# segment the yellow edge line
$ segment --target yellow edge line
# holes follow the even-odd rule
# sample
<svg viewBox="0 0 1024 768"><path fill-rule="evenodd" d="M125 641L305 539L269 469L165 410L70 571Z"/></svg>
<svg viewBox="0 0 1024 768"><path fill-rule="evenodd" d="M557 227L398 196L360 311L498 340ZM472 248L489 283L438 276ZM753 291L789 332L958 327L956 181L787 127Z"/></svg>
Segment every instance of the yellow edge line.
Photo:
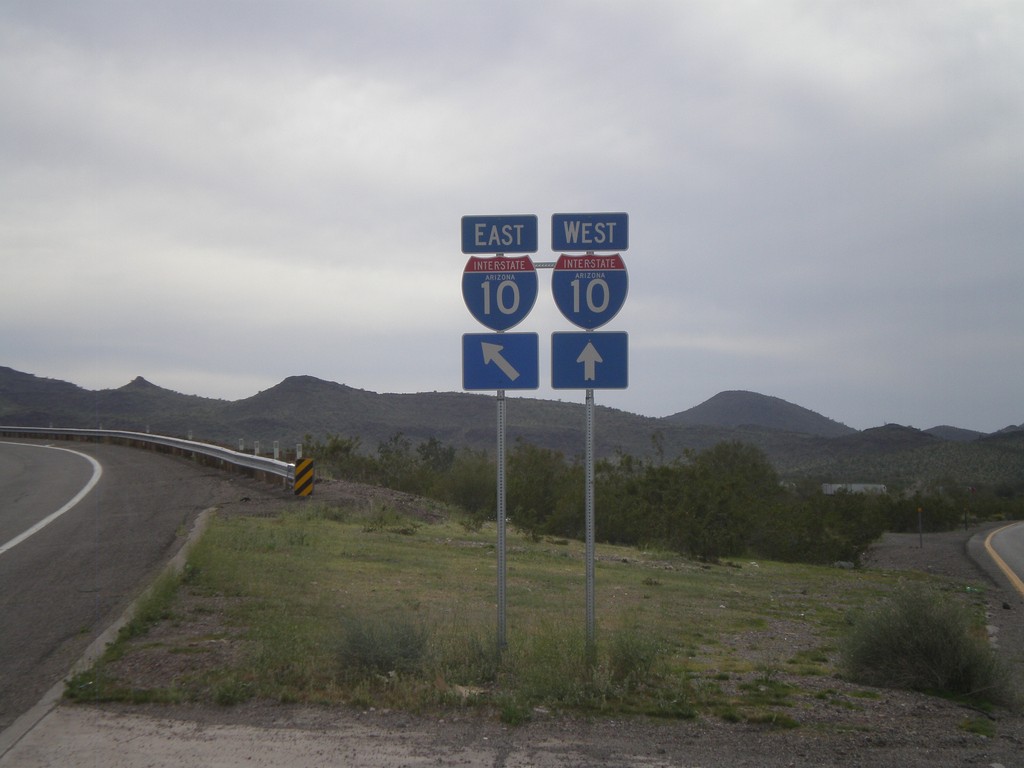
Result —
<svg viewBox="0 0 1024 768"><path fill-rule="evenodd" d="M996 534L1020 523L1014 523L995 530L990 533L986 538L984 544L986 550L989 555L1019 593L1024 597L1024 582L1018 577L995 551L991 544L991 540Z"/></svg>

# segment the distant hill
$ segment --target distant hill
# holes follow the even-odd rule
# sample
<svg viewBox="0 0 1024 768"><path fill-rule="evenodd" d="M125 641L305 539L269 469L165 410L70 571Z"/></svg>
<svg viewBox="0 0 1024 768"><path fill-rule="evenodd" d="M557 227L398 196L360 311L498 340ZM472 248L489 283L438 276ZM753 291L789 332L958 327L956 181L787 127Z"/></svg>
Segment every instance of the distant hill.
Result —
<svg viewBox="0 0 1024 768"><path fill-rule="evenodd" d="M452 392L381 394L307 376L293 376L246 399L228 401L178 393L138 377L118 389L90 391L66 382L43 378L0 366L0 425L115 429L181 436L237 448L241 439L250 450L255 439L268 451L275 440L287 452L308 435L319 441L331 435L358 439L361 449L372 454L381 443L400 433L415 446L433 437L450 446L494 453L496 446L496 407L493 395ZM785 400L750 392L726 391L695 407L664 418L652 418L602 406L595 409L595 449L597 457L613 459L619 454L668 462L726 441L740 441L760 448L784 478L828 482L880 482L895 487L935 482L998 483L1024 488L1024 431L1010 429L972 440L968 431L944 427L925 432L892 424L860 432ZM507 402L507 431L510 450L518 440L563 453L569 459L582 457L585 411L582 404L510 396Z"/></svg>
<svg viewBox="0 0 1024 768"><path fill-rule="evenodd" d="M1015 429L1004 429L990 435L987 435L979 439L978 442L985 445L1004 449L1015 450L1024 448L1024 425Z"/></svg>
<svg viewBox="0 0 1024 768"><path fill-rule="evenodd" d="M1011 433L1015 432L1024 431L1024 423L1018 425L1011 425L1004 428L993 434Z"/></svg>
<svg viewBox="0 0 1024 768"><path fill-rule="evenodd" d="M832 445L841 447L850 452L876 454L884 454L903 450L914 449L933 445L941 441L940 437L911 427L894 424L888 424L883 426L868 429L843 436L834 441Z"/></svg>
<svg viewBox="0 0 1024 768"><path fill-rule="evenodd" d="M751 426L825 437L834 437L855 433L854 429L807 409L778 398L747 391L725 391L690 409L665 418L666 422L685 426L702 425L732 428Z"/></svg>
<svg viewBox="0 0 1024 768"><path fill-rule="evenodd" d="M250 447L255 439L268 448L275 440L288 449L308 436L321 440L332 434L359 439L363 449L370 452L399 432L415 444L433 437L447 444L494 452L496 411L494 396L463 393L380 394L306 376L293 376L251 397L231 402L183 394L156 386L140 376L119 389L89 391L76 386L0 367L0 424L27 426L115 429L183 436L191 432L195 439L236 447L242 439ZM563 452L569 458L583 452L584 405L525 398L508 398L507 433L511 446L517 438ZM610 457L621 451L640 456L652 452L652 436L659 431L659 420L598 406L595 417L601 428L596 441L597 454ZM672 434L663 437L666 455L677 455L688 448L705 449L726 436L698 429L691 435Z"/></svg>
<svg viewBox="0 0 1024 768"><path fill-rule="evenodd" d="M58 380L38 377L0 366L0 417L9 414L19 419L18 424L31 425L41 422L39 426L48 426L52 420L59 424L63 417L73 418L90 407L95 401L94 394L73 384Z"/></svg>
<svg viewBox="0 0 1024 768"><path fill-rule="evenodd" d="M883 482L896 487L912 487L929 484L943 485L984 485L1009 487L1024 491L1024 432L999 433L970 441L948 440L931 433L904 426L889 424L852 435L830 440L821 446L819 469L828 471L832 476L843 477L845 482L859 482L853 478L870 478L866 482Z"/></svg>
<svg viewBox="0 0 1024 768"><path fill-rule="evenodd" d="M985 433L973 430L959 428L946 425L941 425L925 430L927 433L945 440L964 442L972 441L984 436Z"/></svg>
<svg viewBox="0 0 1024 768"><path fill-rule="evenodd" d="M441 392L406 394L380 394L306 376L294 376L252 397L225 405L220 415L242 434L286 433L288 442L301 441L306 434L320 440L329 434L359 438L363 448L370 451L399 432L415 444L433 438L448 444L493 452L496 447L496 404L493 395ZM519 439L559 451L570 457L583 453L581 430L585 420L583 405L515 397L507 400L507 434L510 445ZM644 456L650 452L652 436L659 428L658 420L599 406L594 419L602 426L596 449L599 455L612 457L618 450ZM685 447L674 435L669 441L669 450L681 452Z"/></svg>

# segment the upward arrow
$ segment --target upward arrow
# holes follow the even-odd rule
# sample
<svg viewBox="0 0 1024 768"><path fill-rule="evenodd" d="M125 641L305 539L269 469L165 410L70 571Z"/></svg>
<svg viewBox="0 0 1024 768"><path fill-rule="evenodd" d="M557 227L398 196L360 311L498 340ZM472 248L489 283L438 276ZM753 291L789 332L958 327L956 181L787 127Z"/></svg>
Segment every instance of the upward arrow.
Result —
<svg viewBox="0 0 1024 768"><path fill-rule="evenodd" d="M576 363L584 363L584 381L595 380L596 376L596 363L603 362L603 359L591 342L588 341L586 346L577 358Z"/></svg>
<svg viewBox="0 0 1024 768"><path fill-rule="evenodd" d="M515 381L519 376L519 372L500 354L505 346L486 342L481 342L481 346L485 365L493 362L511 381Z"/></svg>

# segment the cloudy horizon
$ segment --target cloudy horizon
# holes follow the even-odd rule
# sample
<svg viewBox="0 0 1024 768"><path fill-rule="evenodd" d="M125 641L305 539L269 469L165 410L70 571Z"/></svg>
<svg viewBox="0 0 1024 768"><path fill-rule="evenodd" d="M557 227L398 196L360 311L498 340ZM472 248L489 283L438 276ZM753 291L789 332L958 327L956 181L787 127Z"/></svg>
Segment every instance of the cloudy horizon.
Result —
<svg viewBox="0 0 1024 768"><path fill-rule="evenodd" d="M6 288L0 308L0 365L94 389L118 388L138 376L175 391L232 400L248 397L296 374L379 392L461 391L461 335L483 331L461 298L460 220L466 214L535 214L541 234L536 261L553 259L547 230L553 213L619 211L629 214L628 298L607 329L629 333L629 388L597 392L597 403L655 417L684 411L725 390L749 390L786 400L861 430L891 422L925 428L945 424L988 432L1024 422L1024 258L1024 5L1009 0L869 3L552 0L537 2L261 0L214 2L8 0L0 10L0 246ZM584 393L550 389L550 333L572 329L551 298L550 271L542 271L536 307L514 330L540 334L540 388L522 396L582 401Z"/></svg>

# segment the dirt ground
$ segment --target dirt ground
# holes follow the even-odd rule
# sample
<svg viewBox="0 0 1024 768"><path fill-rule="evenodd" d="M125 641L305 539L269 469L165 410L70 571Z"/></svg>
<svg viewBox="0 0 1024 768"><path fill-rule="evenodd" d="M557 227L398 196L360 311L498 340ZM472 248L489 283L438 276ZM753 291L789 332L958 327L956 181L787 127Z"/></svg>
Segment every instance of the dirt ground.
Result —
<svg viewBox="0 0 1024 768"><path fill-rule="evenodd" d="M854 695L859 688L837 679L800 678L799 728L780 729L703 717L690 721L637 718L586 718L556 716L539 709L527 724L512 727L470 711L423 717L399 712L314 708L255 702L233 707L189 706L61 705L0 760L0 768L35 768L43 765L170 768L185 765L252 766L425 766L429 765L510 766L902 766L1024 766L1024 715L1005 712L986 714L940 699L901 691L879 690L875 699ZM924 535L887 535L864 556L865 567L893 570L916 569L976 584L986 590L990 635L997 649L1020 669L1024 666L1024 599L1003 585L994 568L986 567L980 543L983 527L965 531ZM339 481L318 486L318 499L378 504L425 516L436 514L427 501ZM280 508L281 496L249 489L222 513L258 514ZM792 651L814 640L794 634L792 626L767 628L760 644L777 643ZM996 735L983 737L962 727L969 721L984 721Z"/></svg>
<svg viewBox="0 0 1024 768"><path fill-rule="evenodd" d="M928 534L887 534L865 554L863 561L864 567L893 570L915 570L954 578L965 582L976 581L986 587L988 628L991 642L1005 658L1024 668L1024 597L1014 591L984 550L984 540L987 534L1006 523L993 523L951 532Z"/></svg>

